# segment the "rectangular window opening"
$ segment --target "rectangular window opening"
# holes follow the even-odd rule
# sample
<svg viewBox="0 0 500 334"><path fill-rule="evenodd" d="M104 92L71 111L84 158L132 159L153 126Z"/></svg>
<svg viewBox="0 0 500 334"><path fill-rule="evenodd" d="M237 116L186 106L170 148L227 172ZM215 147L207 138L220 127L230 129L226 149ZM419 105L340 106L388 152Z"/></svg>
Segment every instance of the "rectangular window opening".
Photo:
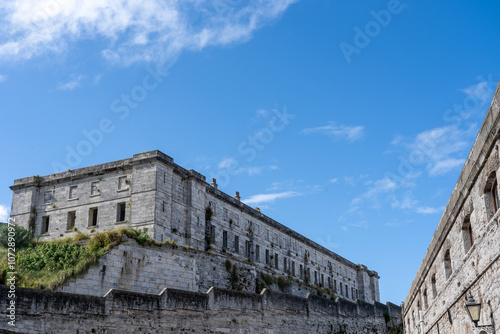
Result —
<svg viewBox="0 0 500 334"><path fill-rule="evenodd" d="M125 221L126 209L126 203L124 202L122 203L118 203L117 206L117 222L123 222ZM96 222L97 224L97 221Z"/></svg>
<svg viewBox="0 0 500 334"><path fill-rule="evenodd" d="M94 208L90 208L89 211L89 226L97 226L98 220L98 208L96 207Z"/></svg>
<svg viewBox="0 0 500 334"><path fill-rule="evenodd" d="M76 199L77 197L77 186L70 186L69 191L69 199Z"/></svg>
<svg viewBox="0 0 500 334"><path fill-rule="evenodd" d="M91 182L91 195L95 195L99 194L98 182L97 181L95 182Z"/></svg>
<svg viewBox="0 0 500 334"><path fill-rule="evenodd" d="M234 247L235 253L239 253L239 237L237 236L235 236Z"/></svg>
<svg viewBox="0 0 500 334"><path fill-rule="evenodd" d="M42 225L41 234L45 234L48 233L49 229L49 226L50 216L43 216L42 219Z"/></svg>
<svg viewBox="0 0 500 334"><path fill-rule="evenodd" d="M69 213L68 211L67 222L67 226L66 230L71 230L75 227L76 215L76 211L70 211Z"/></svg>
<svg viewBox="0 0 500 334"><path fill-rule="evenodd" d="M225 249L227 249L228 241L228 233L227 231L223 231L223 243L222 247Z"/></svg>

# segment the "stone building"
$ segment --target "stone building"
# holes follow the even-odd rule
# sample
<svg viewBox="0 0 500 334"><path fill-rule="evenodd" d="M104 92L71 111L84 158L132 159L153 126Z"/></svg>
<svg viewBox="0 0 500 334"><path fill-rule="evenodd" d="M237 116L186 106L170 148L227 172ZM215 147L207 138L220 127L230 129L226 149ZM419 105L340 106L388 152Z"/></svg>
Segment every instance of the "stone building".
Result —
<svg viewBox="0 0 500 334"><path fill-rule="evenodd" d="M498 181L500 170L499 157L500 135L500 85L499 85L475 141L422 262L405 301L403 311L406 334L429 333L435 334L442 333L474 333L487 334L500 329L500 231L498 223L500 203ZM481 306L480 318L476 329L465 307L469 292Z"/></svg>
<svg viewBox="0 0 500 334"><path fill-rule="evenodd" d="M327 287L346 300L361 300L372 304L379 301L378 274L362 265L356 265L241 202L238 192L232 197L217 189L216 180L209 185L204 176L193 170L187 170L174 163L172 158L159 151L152 151L134 155L127 159L51 175L30 177L16 180L11 188L13 192L11 215L15 222L29 229L41 240L48 240L72 235L77 231L92 233L124 227L147 229L151 237L158 241L173 240L178 244L187 246L211 255L210 261L218 262L213 271L203 268L204 257L200 255L176 255L187 264L178 267L178 272L175 277L163 276L165 286L194 291L206 292L206 286L201 283L209 281L218 286L218 281L214 279L223 263L217 259L231 258L247 268L249 273L266 272L277 276L282 275L320 287ZM142 254L132 254L124 248L110 254L96 271L95 276L103 273L112 261L118 263L125 253L138 263L147 257L147 262L158 268L174 264L167 261L168 253L155 257L154 252L146 251ZM134 286L134 280L124 279L127 283L119 283L120 277L127 268L114 266L117 271L116 279L101 287L89 288L97 296L111 287L144 292L144 286ZM71 282L63 291L81 293L72 289ZM73 282L76 289L78 284Z"/></svg>

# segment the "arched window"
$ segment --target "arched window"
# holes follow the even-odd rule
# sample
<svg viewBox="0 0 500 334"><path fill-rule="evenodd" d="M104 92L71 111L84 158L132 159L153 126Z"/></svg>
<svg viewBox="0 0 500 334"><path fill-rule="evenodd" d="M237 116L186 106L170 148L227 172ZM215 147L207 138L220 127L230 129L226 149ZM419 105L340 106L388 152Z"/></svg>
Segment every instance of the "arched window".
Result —
<svg viewBox="0 0 500 334"><path fill-rule="evenodd" d="M447 279L451 276L452 272L451 258L450 253L450 249L446 250L444 257L444 263L445 275Z"/></svg>
<svg viewBox="0 0 500 334"><path fill-rule="evenodd" d="M434 273L431 278L431 286L434 299L435 297L436 299L437 294L436 281L436 277Z"/></svg>
<svg viewBox="0 0 500 334"><path fill-rule="evenodd" d="M467 216L464 220L463 224L462 225L462 234L464 246L465 253L467 253L472 246L474 242L471 223L470 218L470 216Z"/></svg>
<svg viewBox="0 0 500 334"><path fill-rule="evenodd" d="M425 309L429 308L428 307L428 296L427 289L424 289L423 296L423 304Z"/></svg>
<svg viewBox="0 0 500 334"><path fill-rule="evenodd" d="M488 214L488 218L491 219L492 217L497 211L500 207L500 199L498 195L498 187L497 180L495 172L491 172L487 180L484 191L485 193L485 201L486 209Z"/></svg>

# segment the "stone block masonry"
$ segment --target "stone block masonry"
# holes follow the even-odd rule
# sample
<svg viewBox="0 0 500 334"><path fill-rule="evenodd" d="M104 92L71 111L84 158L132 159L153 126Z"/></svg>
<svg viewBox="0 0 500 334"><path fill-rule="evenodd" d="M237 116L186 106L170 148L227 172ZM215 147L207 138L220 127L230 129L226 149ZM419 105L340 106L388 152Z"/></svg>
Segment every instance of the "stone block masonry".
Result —
<svg viewBox="0 0 500 334"><path fill-rule="evenodd" d="M404 314L405 334L472 333L484 334L500 332L500 230L499 226L500 212L499 182L500 168L499 152L500 148L500 85L499 85L474 143L429 246L404 303ZM476 301L482 305L479 326L490 326L476 329L464 306L469 292Z"/></svg>
<svg viewBox="0 0 500 334"><path fill-rule="evenodd" d="M89 296L31 289L16 288L16 333L73 333L82 334L99 333L114 334L137 333L245 333L286 334L290 333L305 334L319 333L374 334L384 334L389 332L386 320L389 314L396 324L401 315L401 309L397 306L389 303L385 305L378 303L370 304L360 301L356 303L344 300L332 301L312 295L305 298L264 290L259 294L239 292L211 287L206 293L201 293L171 289L164 289L160 294L149 294L118 290L111 290L102 297ZM0 332L10 333L5 313L0 316ZM0 298L0 308L6 309L8 301L4 298ZM0 285L0 295L6 295L8 287Z"/></svg>
<svg viewBox="0 0 500 334"><path fill-rule="evenodd" d="M20 225L31 230L34 236L43 241L70 236L78 232L93 233L125 227L142 229L147 228L148 234L157 241L174 240L178 244L219 256L216 264L205 263L200 254L197 260L164 254L161 260L153 252L142 250L136 254L125 249L113 250L109 256L115 259L113 265L105 264L96 272L93 268L89 274L93 279L71 285L71 291L81 293L85 291L97 295L110 288L138 291L143 287L156 293L159 286L173 287L193 291L204 291L208 284L223 288L228 287L217 270L209 271L210 267L219 268L227 257L242 263L253 263L242 276L255 276L256 271L272 272L276 276L287 276L318 287L329 288L341 297L353 301L359 299L370 303L379 302L378 273L361 264L356 264L327 249L241 202L238 194L233 197L219 190L215 179L210 185L202 174L175 164L172 158L159 151L139 153L131 158L50 175L29 177L14 181L11 217ZM148 261L163 265L156 271L148 271ZM247 280L244 290L253 291L254 280ZM192 268L206 268L204 272L193 273ZM128 271L136 273L137 277L126 275ZM130 279L120 281L120 277L129 277ZM300 295L303 291L292 289ZM171 273L164 268L172 268Z"/></svg>

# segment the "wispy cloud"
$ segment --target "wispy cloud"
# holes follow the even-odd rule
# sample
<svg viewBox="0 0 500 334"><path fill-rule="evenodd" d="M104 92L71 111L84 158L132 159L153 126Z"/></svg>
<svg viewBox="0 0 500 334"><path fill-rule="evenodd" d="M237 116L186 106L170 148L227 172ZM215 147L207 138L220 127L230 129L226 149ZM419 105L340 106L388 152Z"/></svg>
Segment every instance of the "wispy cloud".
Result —
<svg viewBox="0 0 500 334"><path fill-rule="evenodd" d="M83 75L77 75L79 76L74 75L69 81L65 82L59 83L56 88L58 90L73 90L81 86L81 82L84 77Z"/></svg>
<svg viewBox="0 0 500 334"><path fill-rule="evenodd" d="M288 191L284 192L276 193L261 194L253 195L248 198L242 201L248 205L255 205L265 203L273 202L278 199L287 198L293 197L302 195L301 194L301 193L293 191Z"/></svg>
<svg viewBox="0 0 500 334"><path fill-rule="evenodd" d="M445 208L444 206L440 207L433 207L423 206L425 207L421 207L417 208L416 212L422 214L432 214L441 213L443 212Z"/></svg>
<svg viewBox="0 0 500 334"><path fill-rule="evenodd" d="M464 89L459 90L466 94L470 98L479 100L479 105L475 106L480 108L491 101L492 96L494 92L494 87L487 80L483 80L476 84L470 86Z"/></svg>
<svg viewBox="0 0 500 334"><path fill-rule="evenodd" d="M10 215L10 209L6 206L0 204L0 222L7 222Z"/></svg>
<svg viewBox="0 0 500 334"><path fill-rule="evenodd" d="M0 13L3 19L0 25L3 35L0 39L0 56L19 57L27 59L49 52L64 52L71 43L87 39L103 42L107 46L100 50L103 56L108 60L126 65L140 61L154 61L163 63L174 60L182 50L198 50L211 45L222 45L247 40L255 30L281 15L295 0L272 0L244 1L222 0L218 1L152 0L145 2L130 0L89 0L85 1L69 0L65 1L41 0L5 0L0 3Z"/></svg>
<svg viewBox="0 0 500 334"><path fill-rule="evenodd" d="M0 83L4 82L5 80L6 82L7 76L8 75L1 75L0 73Z"/></svg>
<svg viewBox="0 0 500 334"><path fill-rule="evenodd" d="M364 202L369 202L373 206L378 207L378 197L383 194L391 192L398 188L398 184L389 178L384 178L372 182L368 182L368 188L361 196L354 198L351 202L352 206L356 206Z"/></svg>
<svg viewBox="0 0 500 334"><path fill-rule="evenodd" d="M364 132L365 130L363 126L354 126L338 125L331 121L329 125L323 126L303 129L302 132L304 134L310 134L317 133L327 135L332 137L336 139L341 139L346 140L352 142L360 139L364 137Z"/></svg>
<svg viewBox="0 0 500 334"><path fill-rule="evenodd" d="M430 176L438 176L443 175L462 166L465 162L472 141L477 130L477 126L473 123L466 128L460 128L455 125L440 127L424 131L418 134L411 140L399 138L392 143L407 150L405 160L414 167L422 165L426 167L427 171Z"/></svg>
<svg viewBox="0 0 500 334"><path fill-rule="evenodd" d="M219 169L223 169L230 170L232 175L237 175L246 174L250 176L256 175L261 173L265 168L261 166L240 166L238 162L233 158L226 158L219 162L218 167ZM273 171L276 166L272 165L267 168Z"/></svg>
<svg viewBox="0 0 500 334"><path fill-rule="evenodd" d="M405 210L410 209L408 210L413 210L418 205L418 201L416 200L412 197L412 193L408 190L406 193L401 196L394 196L393 201L392 199L391 207Z"/></svg>

